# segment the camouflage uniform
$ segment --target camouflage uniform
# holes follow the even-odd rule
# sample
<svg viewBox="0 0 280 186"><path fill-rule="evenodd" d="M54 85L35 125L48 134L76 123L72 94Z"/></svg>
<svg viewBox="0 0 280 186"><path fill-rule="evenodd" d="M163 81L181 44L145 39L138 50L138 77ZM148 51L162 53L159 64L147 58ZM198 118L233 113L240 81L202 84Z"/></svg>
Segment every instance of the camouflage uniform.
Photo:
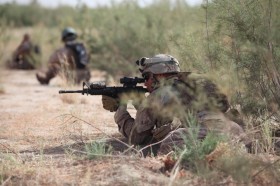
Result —
<svg viewBox="0 0 280 186"><path fill-rule="evenodd" d="M72 28L66 28L62 34L62 39L66 46L55 51L50 57L48 63L48 68L45 73L41 72L37 73L36 76L38 80L41 84L48 84L50 80L59 74L64 76L67 81L72 81L78 85L81 81L89 81L90 77L91 77L89 68L86 66L89 61L89 57L87 54L83 44L75 41L77 36L75 32ZM79 54L76 50L76 48L81 48L84 56L80 60ZM83 64L80 63L82 59ZM65 39L68 37L68 40Z"/></svg>
<svg viewBox="0 0 280 186"><path fill-rule="evenodd" d="M38 61L37 60L39 53L40 55L40 50L38 46L37 45L33 45L28 34L25 34L23 39L21 43L17 48L13 54L12 59L11 61L8 61L8 67L12 69L27 69L25 70L31 69L35 69L35 65Z"/></svg>
<svg viewBox="0 0 280 186"><path fill-rule="evenodd" d="M166 153L174 148L174 146L180 146L184 144L183 136L188 134L191 129L186 117L187 113L192 112L199 125L198 138L203 139L209 131L225 134L231 137L241 137L244 133L242 128L236 123L225 117L224 112L228 110L229 106L225 95L221 94L213 83L201 76L190 73L181 74L180 73L169 77L166 81L158 83L150 94L138 108L135 119L131 117L127 110L125 105L120 106L116 112L114 117L120 131L124 136L128 138L131 144L145 145L164 139L160 146L160 153ZM167 128L167 133L160 139L154 139L154 135L157 130L161 130L162 127Z"/></svg>
<svg viewBox="0 0 280 186"><path fill-rule="evenodd" d="M69 81L74 80L74 82L78 84L82 81L89 81L90 77L90 72L88 67L82 68L83 69L76 68L74 55L75 55L73 51L70 48L64 47L63 48L56 50L51 56L48 63L48 68L46 72L44 73L41 72L37 74L37 77L41 84L48 84L50 80L60 73Z"/></svg>

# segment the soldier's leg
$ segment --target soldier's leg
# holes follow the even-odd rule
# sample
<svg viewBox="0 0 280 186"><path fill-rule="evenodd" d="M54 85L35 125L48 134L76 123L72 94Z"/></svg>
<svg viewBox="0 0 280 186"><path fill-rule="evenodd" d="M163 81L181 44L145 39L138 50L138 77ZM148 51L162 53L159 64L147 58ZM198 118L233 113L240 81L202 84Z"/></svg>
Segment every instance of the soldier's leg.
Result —
<svg viewBox="0 0 280 186"><path fill-rule="evenodd" d="M84 69L77 69L76 71L76 75L75 82L76 84L80 84L83 80L84 81L88 82L90 79L91 77L90 70L86 68Z"/></svg>
<svg viewBox="0 0 280 186"><path fill-rule="evenodd" d="M35 66L31 64L27 58L28 57L24 57L21 61L20 65L19 63L19 68L21 69L30 70L35 69Z"/></svg>
<svg viewBox="0 0 280 186"><path fill-rule="evenodd" d="M184 128L180 128L173 131L172 131L168 137L164 139L160 146L158 154L166 154L172 151L177 148L183 148L187 140L185 139L189 138L194 137L199 140L201 140L205 138L207 134L207 129L202 127L197 130L199 131L191 131L191 129ZM191 136L192 135L194 136Z"/></svg>
<svg viewBox="0 0 280 186"><path fill-rule="evenodd" d="M36 73L36 77L37 79L40 83L41 84L47 84L45 85L49 84L49 81L57 75L59 71L59 67L56 65L49 65L49 66L46 72L40 72Z"/></svg>
<svg viewBox="0 0 280 186"><path fill-rule="evenodd" d="M210 131L214 133L224 135L222 136L227 136L229 140L233 140L237 142L242 142L248 149L249 150L251 142L249 138L246 135L242 127L235 122L226 117L223 113L215 112L205 112L204 116L199 117L199 123Z"/></svg>
<svg viewBox="0 0 280 186"><path fill-rule="evenodd" d="M229 119L233 121L242 127L242 129L245 129L246 125L244 120L242 116L237 109L229 109L225 114L225 116Z"/></svg>

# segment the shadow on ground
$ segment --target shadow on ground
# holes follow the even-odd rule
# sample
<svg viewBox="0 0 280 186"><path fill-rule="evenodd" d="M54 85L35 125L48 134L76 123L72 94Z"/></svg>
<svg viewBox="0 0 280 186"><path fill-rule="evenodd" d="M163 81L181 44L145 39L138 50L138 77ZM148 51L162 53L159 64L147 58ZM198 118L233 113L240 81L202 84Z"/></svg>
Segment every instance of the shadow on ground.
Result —
<svg viewBox="0 0 280 186"><path fill-rule="evenodd" d="M106 149L110 148L113 155L114 154L121 154L119 153L125 154L138 153L142 155L145 157L152 154L155 155L159 147L158 145L151 147L144 148L140 153L140 149L144 147L145 146L141 146L133 147L129 145L128 144L128 140L125 138L109 138L111 139L107 139L104 141ZM90 141L86 142L78 142L71 144L52 147L39 150L26 150L18 152L21 154L31 153L36 155L40 154L47 155L62 155L67 153L68 152L78 155L85 155L86 153L86 146L91 144L91 143L95 141Z"/></svg>
<svg viewBox="0 0 280 186"><path fill-rule="evenodd" d="M79 142L71 144L66 145L62 145L54 147L47 148L40 150L28 150L20 151L19 153L23 154L24 153L43 154L48 155L52 155L65 154L66 151L70 151L76 154L81 154L86 151L85 147L93 142L94 141L90 141L88 142ZM109 139L105 140L105 144L107 147L111 147L113 152L116 153L120 152L124 152L129 149L129 145L125 145L129 142L124 138L120 138L122 139Z"/></svg>

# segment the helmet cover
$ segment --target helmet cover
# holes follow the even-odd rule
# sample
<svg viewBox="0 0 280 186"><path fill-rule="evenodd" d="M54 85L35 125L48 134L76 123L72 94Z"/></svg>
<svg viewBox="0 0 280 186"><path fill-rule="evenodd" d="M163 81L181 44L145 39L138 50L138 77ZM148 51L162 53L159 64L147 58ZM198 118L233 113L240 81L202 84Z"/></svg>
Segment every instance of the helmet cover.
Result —
<svg viewBox="0 0 280 186"><path fill-rule="evenodd" d="M144 57L136 61L136 64L139 65L139 71L143 74L148 73L159 74L176 73L180 72L180 70L179 63L177 59L170 55L164 54L159 54L150 58Z"/></svg>

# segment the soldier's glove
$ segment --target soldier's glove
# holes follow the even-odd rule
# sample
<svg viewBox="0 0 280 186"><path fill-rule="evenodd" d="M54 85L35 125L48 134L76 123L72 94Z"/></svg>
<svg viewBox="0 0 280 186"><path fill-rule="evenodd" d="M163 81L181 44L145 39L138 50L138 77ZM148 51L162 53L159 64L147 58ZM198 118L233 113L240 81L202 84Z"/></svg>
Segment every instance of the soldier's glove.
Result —
<svg viewBox="0 0 280 186"><path fill-rule="evenodd" d="M108 96L102 95L102 100L103 108L110 111L111 112L113 112L117 110L119 106L119 101L116 99Z"/></svg>
<svg viewBox="0 0 280 186"><path fill-rule="evenodd" d="M153 137L154 138L159 141L163 139L172 131L173 131L173 127L172 124L168 124L164 125L160 127L153 130L152 129Z"/></svg>

